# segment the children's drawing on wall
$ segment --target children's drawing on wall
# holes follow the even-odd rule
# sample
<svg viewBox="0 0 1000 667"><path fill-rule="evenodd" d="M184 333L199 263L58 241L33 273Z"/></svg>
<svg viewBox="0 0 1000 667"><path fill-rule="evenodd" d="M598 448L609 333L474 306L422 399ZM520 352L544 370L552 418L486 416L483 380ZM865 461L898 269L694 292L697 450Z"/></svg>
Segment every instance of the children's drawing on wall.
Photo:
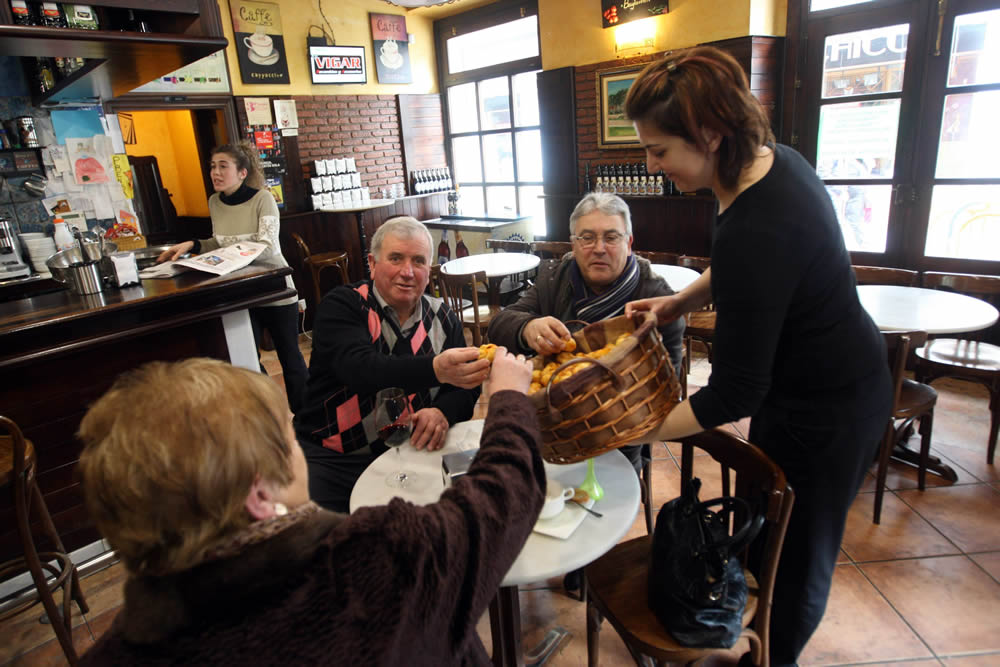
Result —
<svg viewBox="0 0 1000 667"><path fill-rule="evenodd" d="M74 175L76 184L92 184L105 183L109 181L108 171L103 163L107 160L97 150L93 136L89 138L67 138L67 153Z"/></svg>

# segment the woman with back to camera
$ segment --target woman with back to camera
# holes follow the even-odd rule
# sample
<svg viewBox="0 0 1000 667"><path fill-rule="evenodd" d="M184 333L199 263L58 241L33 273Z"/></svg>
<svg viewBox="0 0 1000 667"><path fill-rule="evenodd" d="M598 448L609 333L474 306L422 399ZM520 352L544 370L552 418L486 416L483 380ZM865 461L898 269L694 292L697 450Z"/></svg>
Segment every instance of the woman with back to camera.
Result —
<svg viewBox="0 0 1000 667"><path fill-rule="evenodd" d="M434 667L490 664L475 628L530 533L544 500L545 472L538 449L541 438L534 409L526 396L532 365L498 348L491 372L491 398L479 450L468 471L430 505L417 506L396 497L386 505L360 508L349 516L323 510L309 500L307 467L279 387L265 376L217 360L193 359L175 363L153 362L122 376L89 410L80 425L82 485L90 516L121 558L127 571L123 608L107 631L81 659L81 665L406 665Z"/></svg>
<svg viewBox="0 0 1000 667"><path fill-rule="evenodd" d="M890 412L891 388L883 338L858 300L849 255L828 193L812 167L793 149L775 142L765 111L750 92L744 72L734 58L715 48L698 46L650 64L630 87L625 106L646 154L649 173L663 172L682 192L710 188L720 202L708 271L678 294L630 303L626 311L652 310L662 323L714 302L717 315L709 383L670 413L655 437L669 441L751 415L749 438L783 468L796 496L777 576L770 628L771 665L793 665L823 615L849 507L878 448Z"/></svg>
<svg viewBox="0 0 1000 667"><path fill-rule="evenodd" d="M211 154L210 174L215 193L208 199L212 225L212 238L186 241L172 246L158 257L159 262L174 260L189 252L198 254L243 241L262 243L269 247L259 258L283 266L289 266L281 252L279 238L279 214L274 197L265 186L258 153L248 141L219 146ZM281 367L289 405L295 413L300 408L308 375L308 370L298 344L298 296L293 296L250 309L250 317L255 340L259 349L262 326L270 332ZM287 286L294 290L294 283L290 275L285 277Z"/></svg>

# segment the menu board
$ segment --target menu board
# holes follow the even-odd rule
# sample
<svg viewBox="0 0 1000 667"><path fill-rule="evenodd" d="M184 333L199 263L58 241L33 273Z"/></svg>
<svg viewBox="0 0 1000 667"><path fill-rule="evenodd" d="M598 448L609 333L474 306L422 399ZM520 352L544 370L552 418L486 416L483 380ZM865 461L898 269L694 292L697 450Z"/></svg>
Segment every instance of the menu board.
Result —
<svg viewBox="0 0 1000 667"><path fill-rule="evenodd" d="M230 85L224 51L219 51L156 79L135 89L130 92L145 93L183 93L187 94L208 93L230 93Z"/></svg>

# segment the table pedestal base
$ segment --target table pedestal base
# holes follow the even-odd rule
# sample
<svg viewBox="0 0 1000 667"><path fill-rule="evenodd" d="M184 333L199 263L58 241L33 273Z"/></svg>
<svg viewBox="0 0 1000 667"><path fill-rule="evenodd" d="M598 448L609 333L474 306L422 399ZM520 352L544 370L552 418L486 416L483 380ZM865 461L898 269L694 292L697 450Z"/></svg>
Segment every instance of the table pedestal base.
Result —
<svg viewBox="0 0 1000 667"><path fill-rule="evenodd" d="M495 667L542 667L557 651L564 641L572 635L565 628L558 626L549 631L540 644L527 654L522 653L521 633L518 586L501 587L490 605L490 619L493 648L492 662Z"/></svg>
<svg viewBox="0 0 1000 667"><path fill-rule="evenodd" d="M927 472L933 474L937 475L951 482L957 482L957 473L947 464L942 462L940 458L930 453L928 460ZM918 467L920 458L919 452L911 449L902 443L898 443L890 456L895 460L905 463L914 467Z"/></svg>

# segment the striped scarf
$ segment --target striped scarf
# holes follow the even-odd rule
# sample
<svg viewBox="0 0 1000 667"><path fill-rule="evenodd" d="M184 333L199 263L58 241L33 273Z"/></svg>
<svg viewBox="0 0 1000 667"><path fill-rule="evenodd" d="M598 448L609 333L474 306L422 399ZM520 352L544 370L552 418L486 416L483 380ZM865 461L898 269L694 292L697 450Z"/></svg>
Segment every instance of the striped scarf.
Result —
<svg viewBox="0 0 1000 667"><path fill-rule="evenodd" d="M625 305L631 300L640 282L640 273L635 254L630 254L622 274L601 294L596 294L587 286L577 263L573 261L570 274L573 290L573 301L577 316L581 320L592 323L623 314Z"/></svg>

